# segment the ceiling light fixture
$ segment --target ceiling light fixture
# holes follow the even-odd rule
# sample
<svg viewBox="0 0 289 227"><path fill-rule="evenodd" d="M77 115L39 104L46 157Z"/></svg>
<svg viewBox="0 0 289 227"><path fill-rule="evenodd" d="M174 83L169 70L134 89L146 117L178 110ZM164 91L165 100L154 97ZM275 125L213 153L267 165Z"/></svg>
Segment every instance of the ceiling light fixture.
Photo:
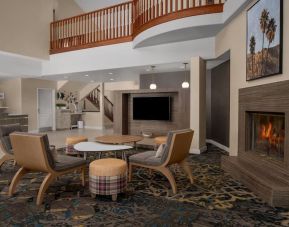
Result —
<svg viewBox="0 0 289 227"><path fill-rule="evenodd" d="M90 76L87 74L83 76L88 77Z"/></svg>
<svg viewBox="0 0 289 227"><path fill-rule="evenodd" d="M110 78L110 81L114 81L114 79L112 78Z"/></svg>
<svg viewBox="0 0 289 227"><path fill-rule="evenodd" d="M187 79L186 72L187 74L186 70L186 66L189 64L187 63L183 63L184 65L184 74L185 80L182 84L182 88L186 88L185 89L190 87L190 85Z"/></svg>
<svg viewBox="0 0 289 227"><path fill-rule="evenodd" d="M110 75L113 75L113 73L111 72L107 73Z"/></svg>
<svg viewBox="0 0 289 227"><path fill-rule="evenodd" d="M89 82L93 83L96 81L92 80Z"/></svg>
<svg viewBox="0 0 289 227"><path fill-rule="evenodd" d="M154 80L154 72L155 66L151 66L152 75L151 73L152 77L152 83L150 85L150 89L153 90L157 89L157 86Z"/></svg>

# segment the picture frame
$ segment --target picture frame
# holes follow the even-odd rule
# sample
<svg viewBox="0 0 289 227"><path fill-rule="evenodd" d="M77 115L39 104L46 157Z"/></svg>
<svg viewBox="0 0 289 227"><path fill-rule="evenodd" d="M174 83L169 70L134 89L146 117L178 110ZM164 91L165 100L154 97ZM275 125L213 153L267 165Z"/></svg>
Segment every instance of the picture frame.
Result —
<svg viewBox="0 0 289 227"><path fill-rule="evenodd" d="M247 10L247 30L246 37L247 41L246 50L246 81L249 81L276 75L282 74L283 66L283 0L260 0Z"/></svg>

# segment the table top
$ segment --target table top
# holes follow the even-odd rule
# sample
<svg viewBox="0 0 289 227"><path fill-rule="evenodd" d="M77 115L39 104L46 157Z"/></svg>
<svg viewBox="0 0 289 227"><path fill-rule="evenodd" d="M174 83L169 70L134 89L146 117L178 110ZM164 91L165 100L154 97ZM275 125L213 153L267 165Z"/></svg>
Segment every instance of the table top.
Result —
<svg viewBox="0 0 289 227"><path fill-rule="evenodd" d="M81 152L100 152L111 151L115 151L128 150L133 148L132 146L122 145L111 145L94 142L81 142L75 145L74 144L74 149Z"/></svg>
<svg viewBox="0 0 289 227"><path fill-rule="evenodd" d="M126 135L106 135L104 136L96 137L96 141L100 143L109 144L119 144L130 143L137 142L143 140L143 138L142 136Z"/></svg>

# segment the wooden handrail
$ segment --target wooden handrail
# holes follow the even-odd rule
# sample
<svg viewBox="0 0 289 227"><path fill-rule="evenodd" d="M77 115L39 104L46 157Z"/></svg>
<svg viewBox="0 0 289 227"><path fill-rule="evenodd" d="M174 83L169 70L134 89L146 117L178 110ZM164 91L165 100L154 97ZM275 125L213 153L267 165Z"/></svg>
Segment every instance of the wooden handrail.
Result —
<svg viewBox="0 0 289 227"><path fill-rule="evenodd" d="M51 23L50 28L50 52L51 54L75 50L130 41L138 34L151 27L173 20L190 16L222 12L224 0L133 0L87 13L57 21Z"/></svg>

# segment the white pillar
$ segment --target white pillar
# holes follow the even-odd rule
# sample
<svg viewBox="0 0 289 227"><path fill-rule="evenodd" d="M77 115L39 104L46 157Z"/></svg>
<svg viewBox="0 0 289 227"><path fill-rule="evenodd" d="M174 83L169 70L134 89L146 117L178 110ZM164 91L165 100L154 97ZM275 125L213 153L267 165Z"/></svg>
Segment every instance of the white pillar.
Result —
<svg viewBox="0 0 289 227"><path fill-rule="evenodd" d="M190 81L190 88L191 86L190 93L190 126L194 131L194 136L191 147L191 153L199 154L207 149L206 144L206 62L202 58L198 57L191 58Z"/></svg>

